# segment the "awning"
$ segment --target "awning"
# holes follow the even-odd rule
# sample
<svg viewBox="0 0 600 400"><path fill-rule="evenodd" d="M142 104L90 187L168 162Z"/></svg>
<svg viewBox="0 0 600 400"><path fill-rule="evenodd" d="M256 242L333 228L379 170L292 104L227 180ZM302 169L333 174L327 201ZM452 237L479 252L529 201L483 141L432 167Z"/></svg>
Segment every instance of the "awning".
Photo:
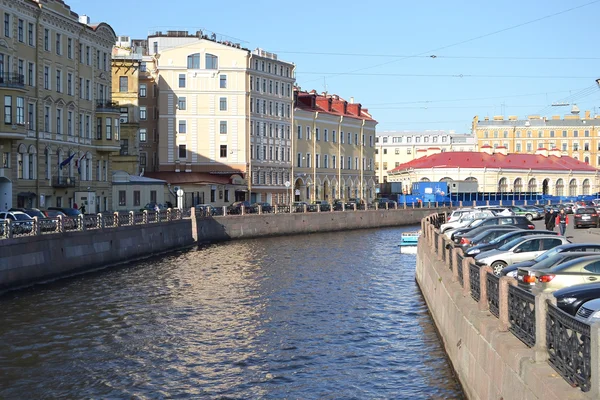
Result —
<svg viewBox="0 0 600 400"><path fill-rule="evenodd" d="M30 192L21 192L16 195L19 197L24 197L28 198L32 197L36 197L36 193Z"/></svg>

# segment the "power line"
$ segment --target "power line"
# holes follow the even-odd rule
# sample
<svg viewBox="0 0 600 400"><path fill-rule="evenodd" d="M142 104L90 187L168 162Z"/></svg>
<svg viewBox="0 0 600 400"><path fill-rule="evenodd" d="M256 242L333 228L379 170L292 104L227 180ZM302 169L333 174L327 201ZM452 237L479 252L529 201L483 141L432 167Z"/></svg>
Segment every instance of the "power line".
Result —
<svg viewBox="0 0 600 400"><path fill-rule="evenodd" d="M384 103L378 103L370 104L370 109L372 106L385 105L415 104L425 104L434 103L453 102L470 101L485 100L500 99L520 97L525 97L543 95L560 93L571 92L574 90L564 90L562 91L551 92L535 93L526 94L510 95L503 96L483 97L472 98L458 99L436 100L424 100L414 101L396 102L392 103L388 102ZM582 89L576 89L579 90L584 90Z"/></svg>
<svg viewBox="0 0 600 400"><path fill-rule="evenodd" d="M308 71L306 72L297 72L297 74L314 75L322 75L329 78L341 75L356 76L362 76L403 77L425 77L429 78L434 77L439 77L443 78L447 77L454 78L505 78L514 79L518 78L529 79L596 79L596 76L563 76L559 75L555 76L549 75L487 75L465 74L435 74L385 73L346 72L322 72Z"/></svg>
<svg viewBox="0 0 600 400"><path fill-rule="evenodd" d="M378 64L354 70L344 73L340 73L330 76L330 78L335 76L348 75L358 72L394 63L408 58L430 54L433 54L439 51L464 44L501 33L521 27L531 24L563 14L600 2L600 0L596 0L577 6L572 7L555 13L550 14L528 21L505 28L471 38L423 52Z"/></svg>
<svg viewBox="0 0 600 400"><path fill-rule="evenodd" d="M476 106L416 106L410 107L412 106L398 107L375 107L369 106L368 109L371 110L390 110L413 109L471 109L479 107L482 108L487 108L496 107L499 105L478 105ZM505 104L505 107L520 108L527 108L542 107L539 105L513 105Z"/></svg>
<svg viewBox="0 0 600 400"><path fill-rule="evenodd" d="M436 55L432 54L428 55L402 55L384 54L362 53L346 53L324 52L298 51L282 51L278 50L272 52L279 54L298 54L309 55L332 56L364 57L374 57L397 58L410 58L453 59L482 59L486 60L495 59L518 60L587 60L600 60L600 57L537 57L515 56L452 56Z"/></svg>

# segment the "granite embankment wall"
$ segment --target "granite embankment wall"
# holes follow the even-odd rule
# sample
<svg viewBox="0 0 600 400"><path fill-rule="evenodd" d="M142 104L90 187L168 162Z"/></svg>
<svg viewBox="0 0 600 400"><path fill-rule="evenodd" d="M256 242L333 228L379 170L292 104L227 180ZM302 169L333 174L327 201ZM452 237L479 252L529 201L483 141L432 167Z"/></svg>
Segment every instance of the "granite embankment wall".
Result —
<svg viewBox="0 0 600 400"><path fill-rule="evenodd" d="M590 392L585 393L579 388L573 388L548 364L546 351L541 348L529 348L504 326L502 321L491 314L489 310L482 306L487 300L479 303L473 300L467 289L463 288L458 280L457 267L449 268L448 263L442 260L441 253L436 253L436 247L443 248L446 242L436 237L438 231L424 223L423 230L428 237L421 236L418 247L416 278L445 347L448 356L468 398L481 400L494 399L513 400L511 399L533 400L598 399L598 391L593 388ZM465 279L465 287L469 288L469 280ZM500 304L501 311L508 305ZM592 384L597 380L594 376Z"/></svg>
<svg viewBox="0 0 600 400"><path fill-rule="evenodd" d="M273 236L409 225L418 223L436 209L423 209L351 211L336 212L246 215L217 217L197 217L193 209L190 218L158 223L143 223L135 225L11 238L0 240L0 291L30 285L35 283L96 269L200 243L216 242L239 239Z"/></svg>

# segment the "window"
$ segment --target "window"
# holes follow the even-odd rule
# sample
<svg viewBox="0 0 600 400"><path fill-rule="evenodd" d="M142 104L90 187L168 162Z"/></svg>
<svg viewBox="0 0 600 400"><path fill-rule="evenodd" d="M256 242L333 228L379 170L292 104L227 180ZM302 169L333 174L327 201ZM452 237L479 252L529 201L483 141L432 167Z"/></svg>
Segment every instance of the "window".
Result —
<svg viewBox="0 0 600 400"><path fill-rule="evenodd" d="M142 62L140 63L139 72L147 72L147 66L146 62Z"/></svg>
<svg viewBox="0 0 600 400"><path fill-rule="evenodd" d="M67 55L69 59L72 59L73 57L73 42L72 38L67 38Z"/></svg>
<svg viewBox="0 0 600 400"><path fill-rule="evenodd" d="M219 103L219 107L220 111L226 111L227 109L227 98L225 97L221 97Z"/></svg>
<svg viewBox="0 0 600 400"><path fill-rule="evenodd" d="M139 138L140 142L146 142L147 140L147 130L145 128L141 128L139 131Z"/></svg>
<svg viewBox="0 0 600 400"><path fill-rule="evenodd" d="M44 68L44 89L49 90L50 90L50 81L49 83L50 77L50 68L46 66Z"/></svg>
<svg viewBox="0 0 600 400"><path fill-rule="evenodd" d="M139 87L139 96L142 97L146 97L147 95L147 85L145 84L140 84Z"/></svg>
<svg viewBox="0 0 600 400"><path fill-rule="evenodd" d="M567 137L567 132L568 131L564 130L562 132L562 137Z"/></svg>
<svg viewBox="0 0 600 400"><path fill-rule="evenodd" d="M7 124L12 124L12 96L5 96L4 107L4 123Z"/></svg>
<svg viewBox="0 0 600 400"><path fill-rule="evenodd" d="M97 140L101 140L102 138L102 118L97 118L96 134L96 138Z"/></svg>
<svg viewBox="0 0 600 400"><path fill-rule="evenodd" d="M227 76L225 75L220 75L220 88L227 88ZM252 91L252 88L251 89Z"/></svg>
<svg viewBox="0 0 600 400"><path fill-rule="evenodd" d="M62 92L62 71L57 69L56 72L56 91L60 93Z"/></svg>
<svg viewBox="0 0 600 400"><path fill-rule="evenodd" d="M139 190L134 190L133 193L133 206L140 206L141 204L141 194Z"/></svg>
<svg viewBox="0 0 600 400"><path fill-rule="evenodd" d="M62 109L57 109L56 112L56 133L59 134L63 134L62 119Z"/></svg>
<svg viewBox="0 0 600 400"><path fill-rule="evenodd" d="M46 51L50 51L50 43L49 45L50 36L49 29L44 29L44 50Z"/></svg>
<svg viewBox="0 0 600 400"><path fill-rule="evenodd" d="M119 206L126 206L126 191L122 190L122 192L120 189L119 194Z"/></svg>
<svg viewBox="0 0 600 400"><path fill-rule="evenodd" d="M61 40L62 38L60 33L56 33L55 35L56 43L56 53L57 55L61 55L62 49L61 44Z"/></svg>
<svg viewBox="0 0 600 400"><path fill-rule="evenodd" d="M186 86L186 75L184 74L179 74L179 80L178 85L179 83L179 88L185 88Z"/></svg>
<svg viewBox="0 0 600 400"><path fill-rule="evenodd" d="M208 69L218 69L218 57L214 55L210 54L207 53L205 57L205 68Z"/></svg>
<svg viewBox="0 0 600 400"><path fill-rule="evenodd" d="M72 73L68 73L67 76L67 94L71 96L73 95L73 75Z"/></svg>
<svg viewBox="0 0 600 400"><path fill-rule="evenodd" d="M34 64L30 62L28 62L28 82L29 86L34 86L35 82L34 69Z"/></svg>
<svg viewBox="0 0 600 400"><path fill-rule="evenodd" d="M200 69L200 56L199 52L191 55L190 54L187 58L187 68L190 69Z"/></svg>
<svg viewBox="0 0 600 400"><path fill-rule="evenodd" d="M227 134L227 121L220 121L220 133L223 134Z"/></svg>
<svg viewBox="0 0 600 400"><path fill-rule="evenodd" d="M187 133L187 125L186 120L179 120L178 127L178 133L183 134Z"/></svg>
<svg viewBox="0 0 600 400"><path fill-rule="evenodd" d="M18 41L20 42L24 42L24 21L21 19L19 19L18 22Z"/></svg>
<svg viewBox="0 0 600 400"><path fill-rule="evenodd" d="M106 118L106 125L105 123L106 129L106 139L108 140L112 140L112 118Z"/></svg>
<svg viewBox="0 0 600 400"><path fill-rule="evenodd" d="M139 109L139 114L140 120L144 120L143 121L147 120L147 110L146 106L140 106Z"/></svg>
<svg viewBox="0 0 600 400"><path fill-rule="evenodd" d="M220 157L222 158L226 158L227 156L227 145L220 145Z"/></svg>
<svg viewBox="0 0 600 400"><path fill-rule="evenodd" d="M34 46L34 24L32 23L28 23L28 43L30 46Z"/></svg>
<svg viewBox="0 0 600 400"><path fill-rule="evenodd" d="M35 104L31 103L28 103L28 129L33 130L37 129L36 128L35 115Z"/></svg>
<svg viewBox="0 0 600 400"><path fill-rule="evenodd" d="M122 156L124 156L128 155L128 139L122 139L120 142L120 153L118 153Z"/></svg>
<svg viewBox="0 0 600 400"><path fill-rule="evenodd" d="M90 46L86 46L86 63L87 65L91 65L91 51Z"/></svg>
<svg viewBox="0 0 600 400"><path fill-rule="evenodd" d="M187 154L186 145L179 145L178 148L178 155L180 159L185 159L187 158Z"/></svg>
<svg viewBox="0 0 600 400"><path fill-rule="evenodd" d="M73 113L72 111L68 111L67 114L67 134L70 136L74 135L73 134L73 124L72 126L73 120Z"/></svg>
<svg viewBox="0 0 600 400"><path fill-rule="evenodd" d="M119 79L119 92L127 92L128 90L128 77L126 76L120 76Z"/></svg>

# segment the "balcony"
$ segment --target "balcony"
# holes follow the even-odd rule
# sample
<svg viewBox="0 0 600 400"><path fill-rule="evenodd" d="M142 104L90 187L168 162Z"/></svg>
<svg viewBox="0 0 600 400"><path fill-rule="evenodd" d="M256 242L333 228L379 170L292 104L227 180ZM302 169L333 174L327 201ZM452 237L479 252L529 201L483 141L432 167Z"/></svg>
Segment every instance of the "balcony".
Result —
<svg viewBox="0 0 600 400"><path fill-rule="evenodd" d="M77 182L75 178L71 177L59 176L53 178L52 182L52 186L56 188L63 188L76 187Z"/></svg>
<svg viewBox="0 0 600 400"><path fill-rule="evenodd" d="M16 73L2 73L0 76L0 88L19 89L25 90L25 79L24 75Z"/></svg>
<svg viewBox="0 0 600 400"><path fill-rule="evenodd" d="M96 112L101 113L115 113L120 114L120 108L118 103L108 100L101 99L96 101Z"/></svg>

